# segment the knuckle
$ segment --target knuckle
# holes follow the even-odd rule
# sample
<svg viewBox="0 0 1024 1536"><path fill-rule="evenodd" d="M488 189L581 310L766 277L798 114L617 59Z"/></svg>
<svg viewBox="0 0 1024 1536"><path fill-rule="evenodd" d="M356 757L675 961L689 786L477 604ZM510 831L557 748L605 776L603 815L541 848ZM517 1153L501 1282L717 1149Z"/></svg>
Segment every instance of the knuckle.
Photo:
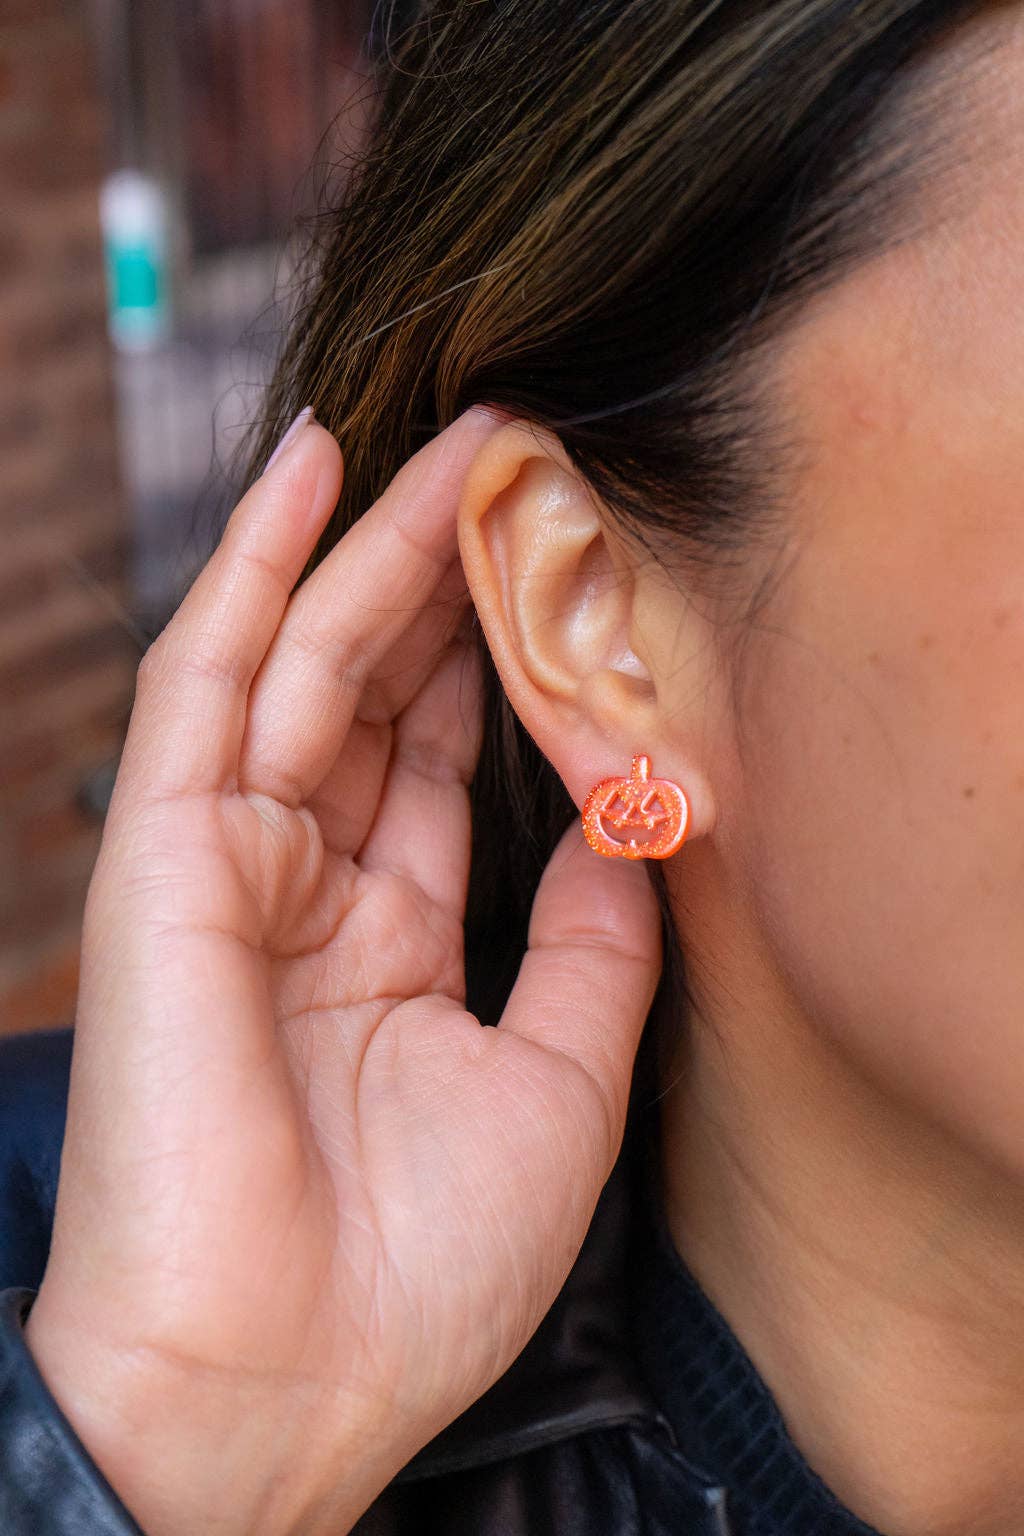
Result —
<svg viewBox="0 0 1024 1536"><path fill-rule="evenodd" d="M148 689L163 666L163 658L166 649L162 634L150 643L140 659L136 674L136 684L137 690Z"/></svg>
<svg viewBox="0 0 1024 1536"><path fill-rule="evenodd" d="M242 691L248 681L248 671L242 659L221 641L207 640L182 653L176 661L175 668L176 677L180 679L190 679L226 687L232 691Z"/></svg>
<svg viewBox="0 0 1024 1536"><path fill-rule="evenodd" d="M138 677L146 688L159 681L177 684L191 680L225 686L235 690L248 688L249 676L245 658L238 651L231 637L217 628L193 629L176 636L165 630L148 648L139 666Z"/></svg>
<svg viewBox="0 0 1024 1536"><path fill-rule="evenodd" d="M590 1101L585 1122L604 1158L606 1170L610 1172L620 1147L627 1110L627 1096L619 1087L613 1071L597 1069L576 1057L584 1088L584 1102Z"/></svg>
<svg viewBox="0 0 1024 1536"><path fill-rule="evenodd" d="M345 691L361 691L368 677L372 658L366 643L354 636L339 636L324 630L319 626L311 624L297 629L291 640L303 658L308 659L319 667L324 667Z"/></svg>
<svg viewBox="0 0 1024 1536"><path fill-rule="evenodd" d="M291 594L291 588L284 572L276 561L264 555L257 549L242 549L236 557L241 568L248 571L260 584L270 588L274 599L283 607Z"/></svg>
<svg viewBox="0 0 1024 1536"><path fill-rule="evenodd" d="M311 624L297 624L289 637L290 643L301 658L320 663L324 658L324 654L333 646L330 638L322 634Z"/></svg>

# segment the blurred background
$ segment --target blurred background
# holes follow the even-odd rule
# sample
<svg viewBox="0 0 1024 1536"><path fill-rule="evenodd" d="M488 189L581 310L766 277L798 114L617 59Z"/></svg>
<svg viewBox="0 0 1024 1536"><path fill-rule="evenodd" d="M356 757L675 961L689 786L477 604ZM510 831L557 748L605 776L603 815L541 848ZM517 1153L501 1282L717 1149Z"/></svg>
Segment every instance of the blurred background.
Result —
<svg viewBox="0 0 1024 1536"><path fill-rule="evenodd" d="M82 911L131 706L137 663L210 551L211 528L225 515L232 456L259 403L286 316L295 224L314 204L320 166L343 164L364 135L370 98L366 70L382 21L372 0L0 0L0 471L0 1034L73 1023Z"/></svg>

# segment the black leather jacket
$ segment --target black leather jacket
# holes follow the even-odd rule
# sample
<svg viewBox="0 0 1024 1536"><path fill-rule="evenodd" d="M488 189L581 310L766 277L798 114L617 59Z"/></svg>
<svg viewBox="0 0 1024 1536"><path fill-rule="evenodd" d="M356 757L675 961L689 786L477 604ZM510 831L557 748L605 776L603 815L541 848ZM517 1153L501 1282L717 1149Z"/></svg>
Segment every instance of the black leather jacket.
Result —
<svg viewBox="0 0 1024 1536"><path fill-rule="evenodd" d="M726 1490L701 1468L697 1425L692 1444L680 1442L641 1379L630 1342L625 1256L629 1250L636 1158L628 1131L622 1154L603 1192L583 1248L562 1291L526 1348L494 1385L412 1459L353 1527L353 1536L739 1536L730 1516ZM0 1039L0 1531L5 1536L139 1536L140 1528L85 1450L48 1389L25 1344L22 1329L47 1261L63 1132L72 1035L71 1028Z"/></svg>

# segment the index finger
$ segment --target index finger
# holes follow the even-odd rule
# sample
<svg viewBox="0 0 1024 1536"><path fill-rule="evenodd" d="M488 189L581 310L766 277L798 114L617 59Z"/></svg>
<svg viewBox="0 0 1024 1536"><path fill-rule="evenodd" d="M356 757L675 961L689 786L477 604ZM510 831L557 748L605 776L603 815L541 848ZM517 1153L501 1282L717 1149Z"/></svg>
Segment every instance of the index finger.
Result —
<svg viewBox="0 0 1024 1536"><path fill-rule="evenodd" d="M253 678L261 667L289 607L307 589L311 576L292 597L292 588L336 502L341 482L341 454L327 432L307 429L274 469L262 478L237 507L220 546L152 651L156 654L134 709L124 756L150 792L183 794L235 788ZM437 581L437 561L455 535L452 486L465 469L482 430L494 431L496 417L475 407L425 445L403 465L386 490L317 569L343 561L359 571L358 590L380 590L382 568L401 606L393 611L364 606L340 617L341 636L330 645L339 672L351 688L378 651L385 651L428 585ZM279 480L291 463L292 503L286 502L280 486L268 497L263 482ZM293 748L301 752L301 739L293 735Z"/></svg>
<svg viewBox="0 0 1024 1536"><path fill-rule="evenodd" d="M253 686L238 782L297 809L323 781L339 756L356 710L375 671L408 631L427 658L436 647L429 643L433 631L451 627L451 576L459 577L456 511L466 470L482 441L503 423L498 414L475 406L406 462L374 505L356 522L296 592Z"/></svg>

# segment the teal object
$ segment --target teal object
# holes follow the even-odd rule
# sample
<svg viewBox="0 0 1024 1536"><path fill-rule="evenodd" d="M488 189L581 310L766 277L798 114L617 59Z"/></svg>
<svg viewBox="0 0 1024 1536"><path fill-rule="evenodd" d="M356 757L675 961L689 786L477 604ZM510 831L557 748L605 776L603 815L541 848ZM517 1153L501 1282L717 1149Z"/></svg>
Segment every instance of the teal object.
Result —
<svg viewBox="0 0 1024 1536"><path fill-rule="evenodd" d="M144 247L125 247L111 252L113 302L116 309L142 308L149 309L160 306L162 300L162 288L161 277L152 253Z"/></svg>
<svg viewBox="0 0 1024 1536"><path fill-rule="evenodd" d="M166 203L162 189L154 179L137 170L124 169L107 178L101 193L101 218L106 256L109 330L115 346L130 351L146 351L166 340L169 331L168 222Z"/></svg>

